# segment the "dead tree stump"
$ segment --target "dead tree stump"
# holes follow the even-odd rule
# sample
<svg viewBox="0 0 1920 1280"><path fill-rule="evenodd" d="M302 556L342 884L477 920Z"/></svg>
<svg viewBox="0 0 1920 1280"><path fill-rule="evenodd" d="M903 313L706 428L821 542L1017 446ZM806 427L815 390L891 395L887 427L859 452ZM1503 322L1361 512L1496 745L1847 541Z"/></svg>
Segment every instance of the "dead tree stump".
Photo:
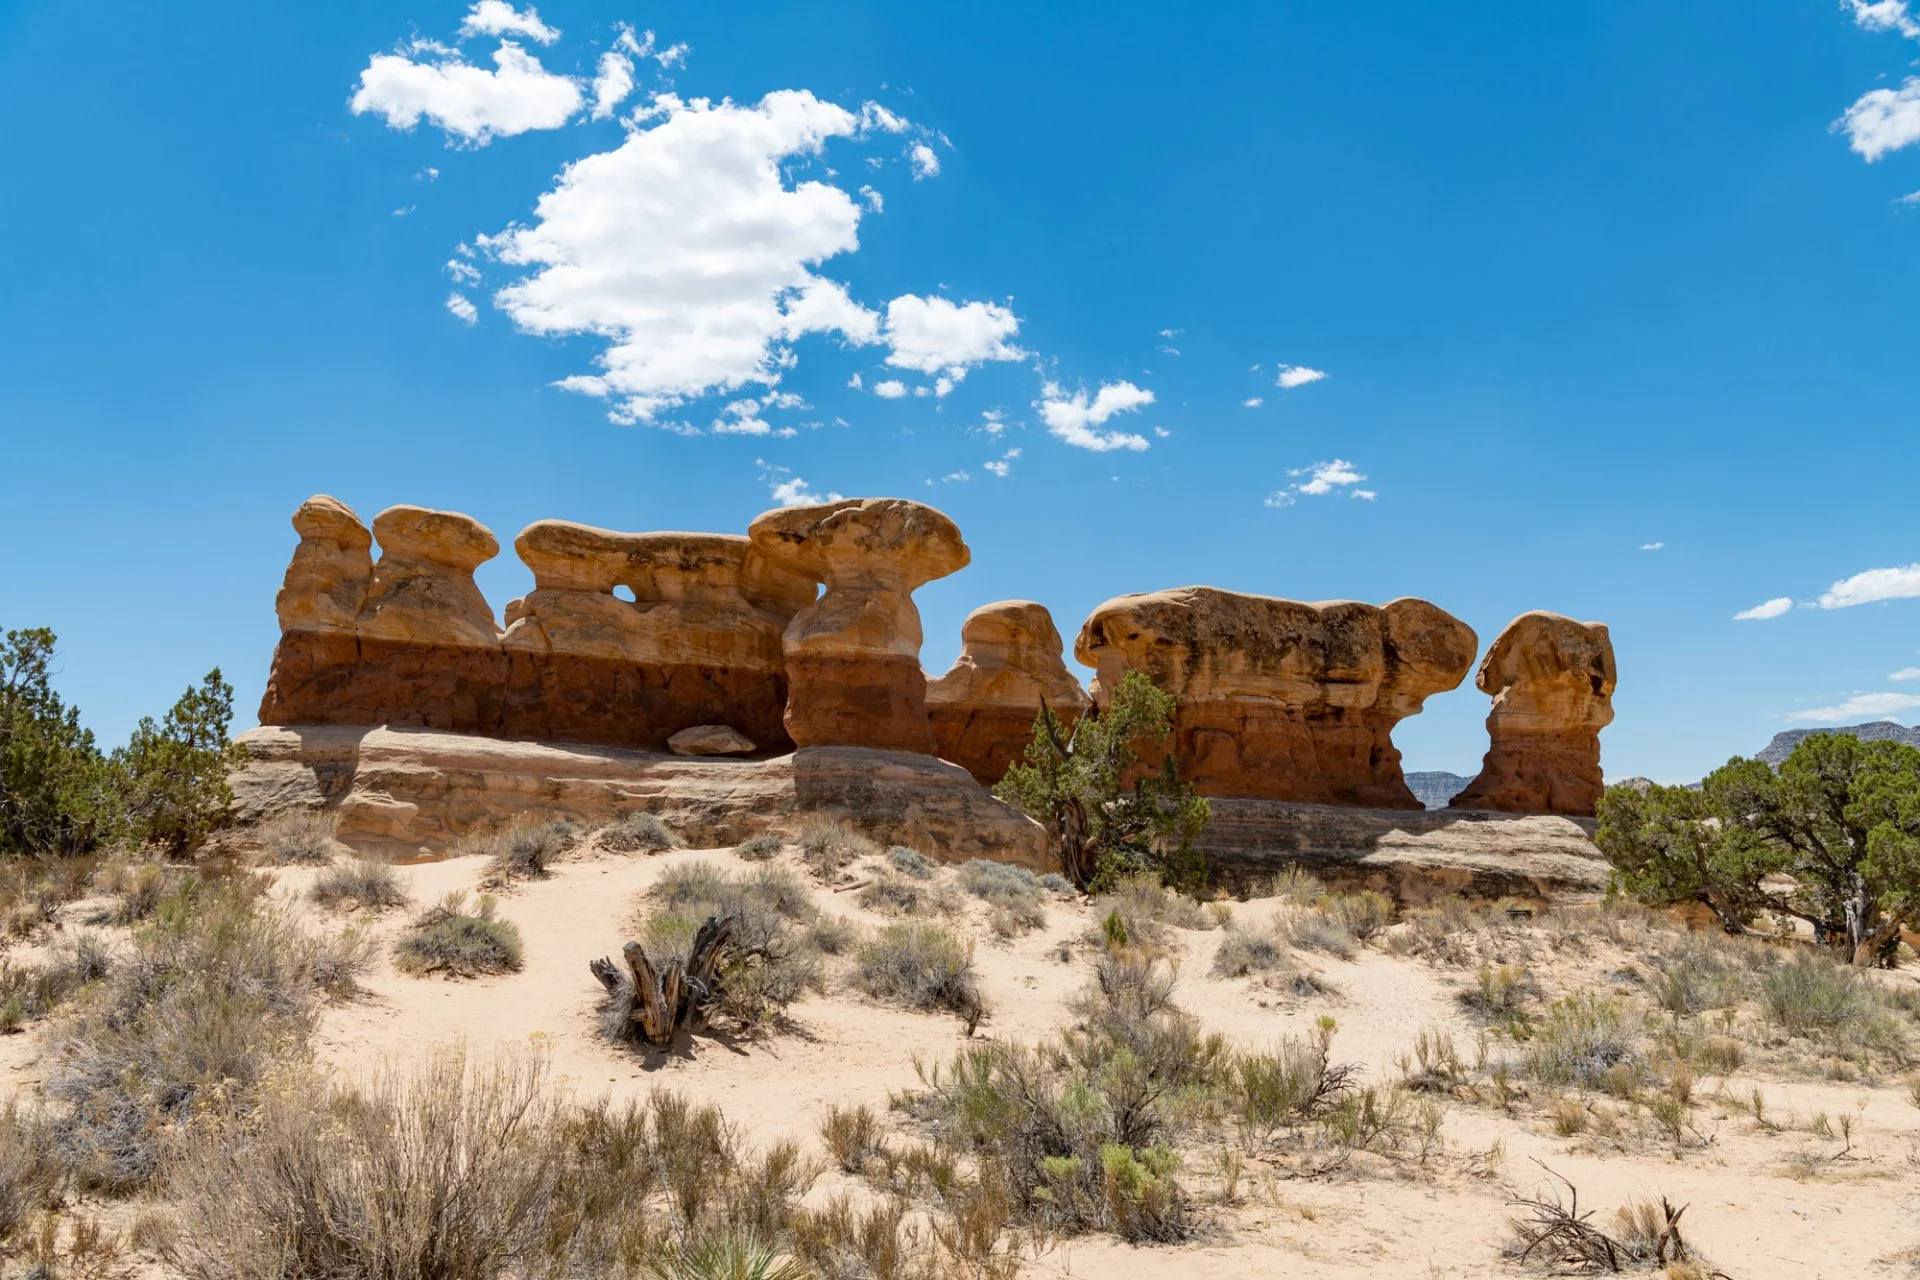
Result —
<svg viewBox="0 0 1920 1280"><path fill-rule="evenodd" d="M710 917L699 927L685 962L677 957L658 967L651 961L637 941L627 941L622 950L629 974L623 975L610 957L593 960L588 967L618 1004L612 1024L654 1046L668 1046L680 1031L701 1031L721 1000L719 972L732 939L736 920L734 915Z"/></svg>

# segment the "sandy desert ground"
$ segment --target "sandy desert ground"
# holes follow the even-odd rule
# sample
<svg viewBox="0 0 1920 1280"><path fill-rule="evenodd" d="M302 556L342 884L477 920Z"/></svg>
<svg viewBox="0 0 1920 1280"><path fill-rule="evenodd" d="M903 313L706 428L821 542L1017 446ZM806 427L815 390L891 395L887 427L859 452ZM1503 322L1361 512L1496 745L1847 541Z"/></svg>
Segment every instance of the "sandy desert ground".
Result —
<svg viewBox="0 0 1920 1280"><path fill-rule="evenodd" d="M1135 1246L1093 1234L1054 1242L1022 1272L1036 1276L1463 1277L1521 1273L1501 1256L1513 1197L1542 1189L1549 1168L1605 1216L1628 1200L1663 1197L1686 1206L1687 1239L1730 1278L1818 1280L1913 1273L1920 1257L1920 1100L1897 1069L1862 1073L1803 1046L1760 1044L1728 1078L1701 1077L1680 1144L1665 1138L1639 1103L1587 1094L1577 1104L1601 1121L1581 1134L1556 1132L1549 1090L1534 1084L1503 1108L1483 1076L1445 1091L1441 1151L1351 1162L1326 1176L1303 1176L1297 1163L1250 1161L1230 1195L1201 1151L1185 1151L1185 1181L1207 1226L1196 1242ZM352 920L382 942L361 993L327 1008L313 1049L322 1067L348 1075L418 1059L432 1046L461 1042L476 1056L519 1045L547 1054L555 1081L578 1094L628 1097L667 1087L719 1105L755 1144L787 1136L820 1151L819 1121L830 1104L869 1103L910 1139L913 1123L888 1107L890 1095L916 1086L916 1063L942 1063L967 1042L955 1017L876 1005L840 981L792 1006L788 1026L757 1039L698 1038L682 1051L652 1056L601 1038L595 1013L603 995L586 964L635 934L647 889L671 867L707 859L737 870L746 864L728 849L616 855L586 841L539 878L513 882L499 893L499 913L523 933L526 964L518 973L465 980L400 973L390 947L417 907ZM1470 1051L1487 1028L1457 997L1476 982L1476 968L1406 953L1392 926L1347 959L1314 950L1292 958L1331 990L1302 997L1259 976L1224 978L1209 973L1227 929L1174 929L1168 949L1180 972L1174 999L1235 1044L1254 1047L1309 1033L1323 1015L1335 1018L1334 1058L1359 1065L1365 1082L1396 1081L1421 1031L1444 1030ZM975 899L952 925L974 939L974 959L993 1011L979 1036L1033 1042L1073 1023L1069 1002L1090 981L1101 905L1058 895L1046 903L1046 925L1015 939L997 937ZM1517 919L1481 916L1474 944L1530 971L1544 1001L1584 989L1641 1000L1631 972L1682 934L1634 912L1612 921L1590 908ZM476 886L486 865L473 856L397 868L415 905ZM31 1091L44 1070L45 1023L0 1039L0 1091ZM873 868L854 865L839 890L813 881L816 904L867 927L891 922L856 900ZM272 894L322 928L345 919L306 901L316 868L274 868ZM1248 929L1289 908L1282 898L1233 903L1234 924ZM818 1196L858 1181L834 1171L814 1187ZM1742 1102L1758 1089L1765 1098L1764 1124ZM1886 979L1912 986L1910 971Z"/></svg>

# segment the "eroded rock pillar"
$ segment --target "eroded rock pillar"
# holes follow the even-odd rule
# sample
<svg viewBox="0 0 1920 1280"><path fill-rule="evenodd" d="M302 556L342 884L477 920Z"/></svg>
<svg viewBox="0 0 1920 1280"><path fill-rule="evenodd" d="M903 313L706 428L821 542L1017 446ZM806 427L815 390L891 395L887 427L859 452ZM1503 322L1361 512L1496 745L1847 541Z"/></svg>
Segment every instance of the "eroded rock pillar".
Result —
<svg viewBox="0 0 1920 1280"><path fill-rule="evenodd" d="M1046 607L1032 601L1003 601L978 607L964 620L961 631L962 651L949 672L927 684L926 703L939 756L967 768L986 787L998 783L1010 765L1020 759L1031 738L1034 720L1043 700L1069 731L1092 702L1063 660L1063 641Z"/></svg>
<svg viewBox="0 0 1920 1280"><path fill-rule="evenodd" d="M1449 802L1452 808L1591 816L1604 789L1598 734L1613 718L1611 699L1616 683L1615 659L1606 625L1582 622L1557 614L1538 611L1520 615L1501 632L1478 669L1475 684L1494 699L1486 723L1491 741L1480 774Z"/></svg>

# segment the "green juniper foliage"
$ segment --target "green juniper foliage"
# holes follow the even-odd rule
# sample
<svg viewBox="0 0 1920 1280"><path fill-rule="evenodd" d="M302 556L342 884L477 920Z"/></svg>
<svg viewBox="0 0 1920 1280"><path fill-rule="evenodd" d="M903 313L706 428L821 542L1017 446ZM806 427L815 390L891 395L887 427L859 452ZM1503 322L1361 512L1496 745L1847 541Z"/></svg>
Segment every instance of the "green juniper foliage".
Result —
<svg viewBox="0 0 1920 1280"><path fill-rule="evenodd" d="M1192 843L1211 816L1209 806L1181 776L1170 749L1159 771L1128 782L1142 745L1162 744L1170 737L1174 700L1141 672L1130 672L1114 690L1107 708L1090 710L1067 739L1056 716L1044 703L1035 719L1032 742L996 788L996 794L1048 827L1060 847L1066 875L1080 887L1104 887L1143 872L1176 887L1197 888L1205 879L1205 862Z"/></svg>
<svg viewBox="0 0 1920 1280"><path fill-rule="evenodd" d="M1776 772L1760 760L1736 758L1706 778L1697 792L1681 787L1610 787L1600 802L1597 841L1613 863L1618 887L1653 905L1698 901L1712 910L1729 933L1743 933L1762 914L1800 920L1811 926L1817 938L1861 965L1891 961L1902 928L1920 918L1920 749L1889 741L1863 742L1851 735L1820 733L1804 739Z"/></svg>

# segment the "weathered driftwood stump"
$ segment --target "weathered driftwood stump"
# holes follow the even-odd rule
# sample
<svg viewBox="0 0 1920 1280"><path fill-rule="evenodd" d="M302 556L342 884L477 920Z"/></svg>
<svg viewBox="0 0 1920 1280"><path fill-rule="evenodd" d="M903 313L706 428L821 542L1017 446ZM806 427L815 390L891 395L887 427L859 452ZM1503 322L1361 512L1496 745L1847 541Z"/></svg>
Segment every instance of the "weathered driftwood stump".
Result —
<svg viewBox="0 0 1920 1280"><path fill-rule="evenodd" d="M630 975L623 975L610 957L590 961L591 972L606 988L616 1005L609 1024L654 1046L667 1046L681 1030L701 1031L720 1001L718 973L734 933L735 917L711 917L699 928L685 962L677 957L658 967L649 959L638 942L628 940L622 951Z"/></svg>

